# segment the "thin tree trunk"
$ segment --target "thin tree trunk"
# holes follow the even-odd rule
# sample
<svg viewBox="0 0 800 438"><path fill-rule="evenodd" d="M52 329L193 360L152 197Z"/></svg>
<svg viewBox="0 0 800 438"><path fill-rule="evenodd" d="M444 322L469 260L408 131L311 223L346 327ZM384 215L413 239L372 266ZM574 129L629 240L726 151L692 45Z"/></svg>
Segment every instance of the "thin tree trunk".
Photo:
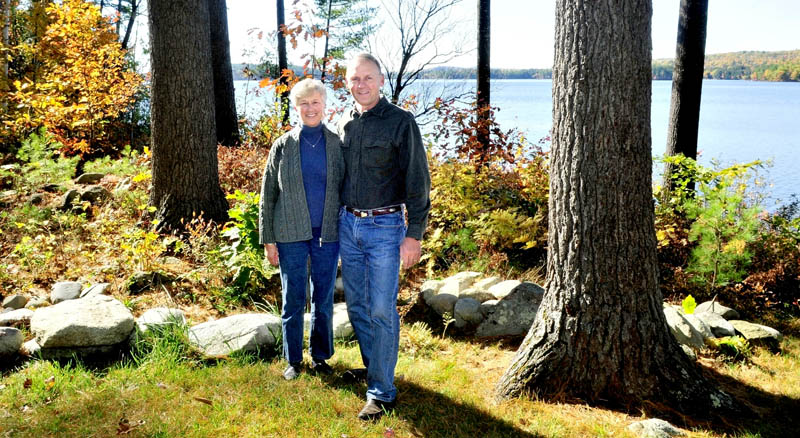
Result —
<svg viewBox="0 0 800 438"><path fill-rule="evenodd" d="M282 30L285 25L284 5L283 0L277 0L276 6L277 8L277 22L278 30L277 34L278 40L278 63L280 79L279 83L284 90L279 94L282 116L283 127L289 125L289 91L285 89L287 83L287 79L284 74L284 70L288 69L287 54L286 47L285 36Z"/></svg>
<svg viewBox="0 0 800 438"><path fill-rule="evenodd" d="M238 125L238 119L235 102L235 92L233 82L233 76L231 64L226 0L208 0L210 19L211 51L211 59L214 81L215 113L216 119L216 139L218 143L227 146L238 145L240 140Z"/></svg>
<svg viewBox="0 0 800 438"><path fill-rule="evenodd" d="M117 9L116 34L119 37L121 33L122 11L122 8L123 0L118 0ZM102 7L101 9L101 14L102 12Z"/></svg>
<svg viewBox="0 0 800 438"><path fill-rule="evenodd" d="M130 7L131 7L125 34L122 40L121 45L123 49L127 49L129 41L132 31L138 12L138 8L139 2L136 0L130 0Z"/></svg>
<svg viewBox="0 0 800 438"><path fill-rule="evenodd" d="M693 159L697 159L697 145L701 100L708 8L708 0L681 0L672 86L669 124L665 154L669 156L680 154ZM673 186L671 176L674 170L672 164L666 162L663 177L664 199L668 196ZM687 188L691 191L695 190L693 180Z"/></svg>
<svg viewBox="0 0 800 438"><path fill-rule="evenodd" d="M14 0L0 0L0 26L2 30L0 32L0 47L5 48L10 47L11 10L11 2ZM9 90L9 74L7 57L3 54L0 58L0 92L5 93ZM2 108L6 110L8 103L8 99L2 99Z"/></svg>
<svg viewBox="0 0 800 438"><path fill-rule="evenodd" d="M330 26L332 6L332 0L328 0L328 9L327 16L326 31L325 46L324 51L323 62L321 70L321 81L324 82L326 74L327 63L329 46L330 32Z"/></svg>
<svg viewBox="0 0 800 438"><path fill-rule="evenodd" d="M209 59L210 55L209 18L207 0L150 0L148 18L150 31L152 75L151 108L152 185L150 204L157 208L156 218L160 220L159 228L181 229L196 215L202 215L204 219L222 222L227 219L227 202L219 185L217 154L214 126L213 76Z"/></svg>
<svg viewBox="0 0 800 438"><path fill-rule="evenodd" d="M477 115L478 121L477 128L477 136L478 142L483 151L481 157L484 162L490 158L487 155L490 149L490 134L488 125L490 113L490 34L491 24L490 20L491 14L490 0L478 0L478 51L477 74Z"/></svg>
<svg viewBox="0 0 800 438"><path fill-rule="evenodd" d="M546 292L530 331L496 388L499 398L518 396L530 390L544 397L566 395L590 401L629 406L649 401L663 403L681 412L709 415L712 410L729 411L735 407L732 397L708 385L695 364L684 353L670 333L664 316L658 278L651 185L650 107L651 90L651 0L623 0L616 2L580 2L557 0L556 45L553 78L553 144L551 154L548 255Z"/></svg>

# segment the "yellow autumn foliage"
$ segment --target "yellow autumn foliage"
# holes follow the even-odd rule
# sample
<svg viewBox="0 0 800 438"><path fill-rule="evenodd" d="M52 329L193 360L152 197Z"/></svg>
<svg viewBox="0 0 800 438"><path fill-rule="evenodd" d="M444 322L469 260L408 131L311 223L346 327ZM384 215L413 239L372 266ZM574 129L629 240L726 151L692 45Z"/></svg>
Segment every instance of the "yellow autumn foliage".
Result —
<svg viewBox="0 0 800 438"><path fill-rule="evenodd" d="M110 20L102 16L97 6L82 0L66 0L59 4L53 3L46 8L48 26L36 44L23 44L14 48L10 56L32 56L41 63L38 73L15 80L9 94L11 103L3 116L4 122L0 129L0 138L18 140L43 127L67 148L68 154L85 153L108 146L106 127L128 109L144 79L126 66L125 51L118 42Z"/></svg>

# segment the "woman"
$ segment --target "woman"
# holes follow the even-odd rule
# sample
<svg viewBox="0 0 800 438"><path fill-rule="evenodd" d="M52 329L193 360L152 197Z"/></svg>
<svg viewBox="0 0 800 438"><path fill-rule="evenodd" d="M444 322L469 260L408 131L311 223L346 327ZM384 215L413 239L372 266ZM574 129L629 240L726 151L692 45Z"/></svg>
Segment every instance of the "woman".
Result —
<svg viewBox="0 0 800 438"><path fill-rule="evenodd" d="M287 381L297 378L302 369L303 320L308 279L308 261L310 257L312 290L311 297L311 332L310 341L311 369L318 373L330 374L334 370L325 362L333 355L333 332L332 328L333 292L338 263L338 218L340 185L344 175L344 165L338 136L322 124L326 100L326 89L319 80L305 79L296 84L291 91L290 99L302 122L302 127L296 127L275 141L270 151L263 178L260 206L260 243L264 244L268 260L273 265L280 266L283 305L282 310L283 353L289 364L282 375Z"/></svg>

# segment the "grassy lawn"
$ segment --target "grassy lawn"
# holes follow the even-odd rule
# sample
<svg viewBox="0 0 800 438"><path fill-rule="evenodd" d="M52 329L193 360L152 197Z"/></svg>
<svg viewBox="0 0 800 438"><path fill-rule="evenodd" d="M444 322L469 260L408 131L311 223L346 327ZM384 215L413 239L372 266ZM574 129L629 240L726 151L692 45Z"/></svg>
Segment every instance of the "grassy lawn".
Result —
<svg viewBox="0 0 800 438"><path fill-rule="evenodd" d="M110 436L153 437L414 437L619 437L634 436L624 428L630 423L648 417L648 412L621 412L575 403L554 403L525 398L496 403L492 396L493 386L513 356L513 349L498 343L474 343L440 337L421 325L403 326L397 382L399 405L395 412L374 423L364 423L355 417L363 403L364 385L345 384L337 375L323 377L306 374L288 383L280 376L285 363L274 357L241 356L215 362L203 361L175 336L150 337L128 357L109 366L93 367L76 362L31 361L7 372L0 381L0 437L106 437ZM784 353L778 356L759 348L749 362L727 363L710 358L700 359L761 415L761 419L731 419L728 426L695 425L688 417L684 426L692 437L738 436L745 437L789 436L797 431L798 421L792 418L800 405L800 339L789 336L783 343ZM354 342L338 342L332 364L338 372L360 365L359 351Z"/></svg>

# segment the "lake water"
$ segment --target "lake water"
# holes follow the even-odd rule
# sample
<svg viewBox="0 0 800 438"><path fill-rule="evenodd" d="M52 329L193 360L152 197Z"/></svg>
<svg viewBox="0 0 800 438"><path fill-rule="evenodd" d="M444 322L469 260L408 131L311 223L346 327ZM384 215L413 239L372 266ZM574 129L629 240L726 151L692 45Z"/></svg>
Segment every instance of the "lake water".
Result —
<svg viewBox="0 0 800 438"><path fill-rule="evenodd" d="M800 170L800 83L781 83L742 81L704 80L698 140L699 161L708 166L713 159L724 164L771 160L771 165L760 173L772 186L768 189L770 209L789 200L792 194L800 194L799 178ZM533 142L548 135L552 121L551 80L493 80L491 92L492 105L501 108L495 115L502 129L518 128ZM666 145L671 86L671 81L653 81L651 118L652 124L653 156L663 155ZM272 101L271 94L253 94L256 82L236 81L237 108L241 113L246 109L249 117L259 114L266 103ZM474 81L445 81L454 84L473 86Z"/></svg>

